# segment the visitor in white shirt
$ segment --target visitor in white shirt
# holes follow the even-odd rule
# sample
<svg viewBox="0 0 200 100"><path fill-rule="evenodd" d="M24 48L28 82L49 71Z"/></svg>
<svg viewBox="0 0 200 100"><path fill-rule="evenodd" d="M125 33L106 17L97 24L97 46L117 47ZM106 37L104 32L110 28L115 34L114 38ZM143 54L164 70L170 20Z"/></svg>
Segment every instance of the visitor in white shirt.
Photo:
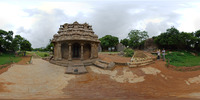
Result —
<svg viewBox="0 0 200 100"><path fill-rule="evenodd" d="M162 53L163 61L165 61L165 49L163 47Z"/></svg>

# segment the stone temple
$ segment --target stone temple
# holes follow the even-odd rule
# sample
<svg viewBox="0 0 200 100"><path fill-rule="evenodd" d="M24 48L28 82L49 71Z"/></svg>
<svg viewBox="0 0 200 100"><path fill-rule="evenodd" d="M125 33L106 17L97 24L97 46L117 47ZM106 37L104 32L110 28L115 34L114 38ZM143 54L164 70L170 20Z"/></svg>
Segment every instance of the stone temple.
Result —
<svg viewBox="0 0 200 100"><path fill-rule="evenodd" d="M87 72L85 68L85 65L91 65L97 60L98 56L98 48L100 41L98 40L98 36L96 35L92 29L92 26L86 23L82 24L79 24L76 20L75 22L71 24L65 23L64 25L60 25L60 27L58 32L59 33L54 35L52 41L50 41L54 44L53 59L50 60L50 62L58 65L65 66L67 67L67 73L73 73L77 72L78 73L82 73Z"/></svg>
<svg viewBox="0 0 200 100"><path fill-rule="evenodd" d="M77 21L72 24L65 23L64 25L60 25L60 27L58 33L59 34L55 34L52 40L52 43L54 43L54 60L66 60L70 61L75 60L82 60L93 59L98 57L98 46L100 42L98 39L98 37L94 32L92 29L92 26L87 24L88 23L80 24Z"/></svg>

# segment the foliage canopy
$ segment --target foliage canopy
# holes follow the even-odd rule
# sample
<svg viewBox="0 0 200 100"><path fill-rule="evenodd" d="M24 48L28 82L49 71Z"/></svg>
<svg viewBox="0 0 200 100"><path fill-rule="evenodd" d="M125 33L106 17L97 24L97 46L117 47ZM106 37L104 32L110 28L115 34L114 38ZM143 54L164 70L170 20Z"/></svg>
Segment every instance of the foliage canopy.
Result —
<svg viewBox="0 0 200 100"><path fill-rule="evenodd" d="M118 37L113 36L109 35L107 35L99 39L101 42L101 44L102 48L107 49L108 47L112 47L117 45L119 42Z"/></svg>
<svg viewBox="0 0 200 100"><path fill-rule="evenodd" d="M29 51L31 50L31 43L27 40L19 35L16 35L14 39L13 36L13 32L11 31L5 32L7 31L1 30L0 31L0 52L16 51L18 50Z"/></svg>
<svg viewBox="0 0 200 100"><path fill-rule="evenodd" d="M155 42L159 47L159 48L163 48L173 50L200 50L200 36L199 38L200 34L200 31L196 31L195 33L179 32L179 30L174 27L172 27L168 29L167 28L166 32L164 32L159 35L155 37L153 37Z"/></svg>

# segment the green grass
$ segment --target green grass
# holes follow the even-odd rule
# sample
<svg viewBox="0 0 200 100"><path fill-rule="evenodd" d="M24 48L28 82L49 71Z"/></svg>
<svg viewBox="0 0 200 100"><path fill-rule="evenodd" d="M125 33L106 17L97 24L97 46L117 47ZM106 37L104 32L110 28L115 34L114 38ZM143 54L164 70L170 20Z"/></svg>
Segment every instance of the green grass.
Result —
<svg viewBox="0 0 200 100"><path fill-rule="evenodd" d="M170 64L178 67L184 66L187 67L196 66L200 65L200 56L195 56L193 55L189 52L173 52L169 53L169 51L166 56L166 59L170 59Z"/></svg>
<svg viewBox="0 0 200 100"><path fill-rule="evenodd" d="M16 57L12 54L3 54L1 55L0 56L0 65L2 65L12 63L12 61L15 62L15 63L20 61L22 59L20 57Z"/></svg>
<svg viewBox="0 0 200 100"><path fill-rule="evenodd" d="M41 57L46 57L50 55L49 52L45 52L37 51L27 51L27 55L33 55L34 53Z"/></svg>
<svg viewBox="0 0 200 100"><path fill-rule="evenodd" d="M27 55L32 55L36 52L31 51L26 51Z"/></svg>
<svg viewBox="0 0 200 100"><path fill-rule="evenodd" d="M38 56L42 57L46 57L49 56L49 52L43 52L37 51L35 52Z"/></svg>

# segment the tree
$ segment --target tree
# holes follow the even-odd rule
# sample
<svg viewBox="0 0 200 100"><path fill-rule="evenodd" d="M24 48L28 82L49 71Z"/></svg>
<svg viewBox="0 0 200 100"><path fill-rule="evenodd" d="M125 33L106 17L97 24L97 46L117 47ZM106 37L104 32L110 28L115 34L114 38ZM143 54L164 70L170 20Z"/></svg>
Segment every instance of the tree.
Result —
<svg viewBox="0 0 200 100"><path fill-rule="evenodd" d="M195 37L196 33L178 32L180 31L174 27L172 27L168 29L167 28L166 32L162 33L158 36L154 38L155 43L160 47L158 48L162 48L174 50L193 50L197 44L194 43L197 43L197 37Z"/></svg>
<svg viewBox="0 0 200 100"><path fill-rule="evenodd" d="M51 40L50 38L49 43L46 47L46 49L45 47L46 51L53 51L53 49L51 49L55 46L54 45L51 41Z"/></svg>
<svg viewBox="0 0 200 100"><path fill-rule="evenodd" d="M128 35L130 41L129 42L129 46L133 48L138 48L143 42L145 40L149 37L146 31L135 30L131 30L128 34Z"/></svg>
<svg viewBox="0 0 200 100"><path fill-rule="evenodd" d="M177 46L179 49L186 50L190 50L194 48L195 42L196 40L193 34L194 33L181 32L179 35L179 39L180 37L178 44L177 42Z"/></svg>
<svg viewBox="0 0 200 100"><path fill-rule="evenodd" d="M113 36L109 35L107 35L99 39L101 41L101 45L103 49L108 49L108 47L112 47L115 46L119 43L118 37Z"/></svg>
<svg viewBox="0 0 200 100"><path fill-rule="evenodd" d="M179 30L178 30L174 27L172 27L168 29L167 28L166 32L162 33L158 36L155 38L156 45L157 43L159 47L162 48L170 49L174 50L180 47L180 44L177 44L181 41L180 37L180 33Z"/></svg>
<svg viewBox="0 0 200 100"><path fill-rule="evenodd" d="M199 38L200 38L200 30L198 30L195 32L195 36Z"/></svg>
<svg viewBox="0 0 200 100"><path fill-rule="evenodd" d="M127 47L129 44L129 39L125 39L127 38L124 39L119 42L121 43Z"/></svg>
<svg viewBox="0 0 200 100"><path fill-rule="evenodd" d="M24 38L19 35L15 35L15 37L12 42L13 51L16 51L21 49L20 46L21 48L21 44L24 40Z"/></svg>
<svg viewBox="0 0 200 100"><path fill-rule="evenodd" d="M15 37L12 42L13 51L21 50L22 51L31 51L32 50L31 45L31 43L27 40L19 35L15 35Z"/></svg>
<svg viewBox="0 0 200 100"><path fill-rule="evenodd" d="M13 36L13 32L11 31L5 32L7 31L1 30L0 31L0 52L3 52L10 51L12 47L11 45L12 45Z"/></svg>
<svg viewBox="0 0 200 100"><path fill-rule="evenodd" d="M196 41L195 46L195 50L200 51L200 30L199 30L194 33L195 35Z"/></svg>
<svg viewBox="0 0 200 100"><path fill-rule="evenodd" d="M31 50L31 44L30 42L19 35L16 35L14 39L13 38L13 32L11 31L5 32L7 31L1 30L0 31L0 52L14 51L21 50L25 50L23 51L29 50L27 51Z"/></svg>
<svg viewBox="0 0 200 100"><path fill-rule="evenodd" d="M20 45L21 50L24 51L31 51L31 44L28 40L24 39Z"/></svg>

